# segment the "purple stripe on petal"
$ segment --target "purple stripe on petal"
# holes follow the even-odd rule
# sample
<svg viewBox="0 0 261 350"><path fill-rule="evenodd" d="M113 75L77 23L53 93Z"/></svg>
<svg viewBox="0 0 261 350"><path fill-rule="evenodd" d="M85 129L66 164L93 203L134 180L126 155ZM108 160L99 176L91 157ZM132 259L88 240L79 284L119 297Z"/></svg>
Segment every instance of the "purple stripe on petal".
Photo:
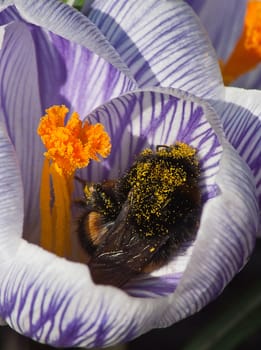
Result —
<svg viewBox="0 0 261 350"><path fill-rule="evenodd" d="M250 91L242 89L232 88L226 88L226 101L210 101L221 117L225 133L228 139L236 149L249 166L256 181L257 193L259 200L259 205L261 209L261 168L260 164L261 154L261 128L260 107L259 103L261 95L260 96L260 91Z"/></svg>
<svg viewBox="0 0 261 350"><path fill-rule="evenodd" d="M88 17L96 24L119 53L130 69L140 87L161 86L176 87L193 93L200 96L220 96L222 92L222 81L215 54L206 35L193 11L183 2L167 1L159 2L155 0L141 1L133 1L117 0L106 2L97 0L91 5L91 9L88 13Z"/></svg>
<svg viewBox="0 0 261 350"><path fill-rule="evenodd" d="M137 327L135 324L130 324L125 334L124 333L124 338L122 339L124 339L123 343L127 343L128 342L137 336L138 332Z"/></svg>
<svg viewBox="0 0 261 350"><path fill-rule="evenodd" d="M145 298L149 298L169 295L174 292L182 276L182 273L175 273L177 274L166 275L163 277L144 277L141 279L134 280L130 282L124 286L124 290L130 295L134 297Z"/></svg>
<svg viewBox="0 0 261 350"><path fill-rule="evenodd" d="M103 345L104 343L104 341L110 332L111 332L112 326L108 324L108 317L106 311L103 315L102 320L100 323L96 333L96 336L94 344L95 347L99 347Z"/></svg>

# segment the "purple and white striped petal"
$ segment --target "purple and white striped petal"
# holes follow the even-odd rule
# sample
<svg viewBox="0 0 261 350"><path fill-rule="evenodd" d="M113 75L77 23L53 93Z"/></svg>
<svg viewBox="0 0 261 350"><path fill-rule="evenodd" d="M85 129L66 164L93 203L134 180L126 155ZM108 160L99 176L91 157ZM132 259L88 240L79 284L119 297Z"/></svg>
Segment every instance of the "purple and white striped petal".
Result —
<svg viewBox="0 0 261 350"><path fill-rule="evenodd" d="M131 71L140 87L160 86L177 88L185 90L199 96L220 97L223 92L223 85L217 60L215 53L197 17L188 5L182 1L132 0L118 0L108 1L96 0L87 6L89 10L88 17L95 23L118 52Z"/></svg>
<svg viewBox="0 0 261 350"><path fill-rule="evenodd" d="M141 306L140 300L130 297L119 289L93 285L87 267L81 264L73 263L49 253L40 248L22 240L15 258L11 263L0 270L1 287L0 292L0 314L12 328L18 332L36 340L57 347L68 347L72 346L89 348L112 344L119 341L126 341L132 338L143 329L144 324L148 324L148 320L160 317L160 300L153 305L149 300ZM125 310L128 305L128 312Z"/></svg>
<svg viewBox="0 0 261 350"><path fill-rule="evenodd" d="M57 87L66 104L71 106L71 108L76 110L83 117L95 108L114 97L118 96L126 92L133 90L136 86L133 82L118 70L102 58L94 54L81 46L72 43L56 35L49 34L49 42L47 41L48 33L44 33L36 30L36 36L35 40L38 56L42 53L47 51L45 46L49 46L48 62L50 63L48 70L52 67L52 73L59 72L60 89ZM42 83L47 75L50 79L50 70L48 76L46 69L46 61L39 57L38 59L41 63L41 73L40 80ZM66 81L62 83L61 79L64 79L64 72L66 75ZM39 36L43 38L45 34L46 40L41 40ZM46 85L41 89L46 92ZM50 83L45 84L50 86ZM45 105L48 105L47 100ZM52 99L50 94L50 100ZM52 96L55 92L54 90Z"/></svg>
<svg viewBox="0 0 261 350"><path fill-rule="evenodd" d="M15 154L15 151L7 134L6 129L4 124L0 122L0 165L1 163L0 172L0 198L1 196L0 205L0 267L5 266L6 263L15 256L22 235L23 227L23 195L21 178Z"/></svg>
<svg viewBox="0 0 261 350"><path fill-rule="evenodd" d="M124 73L130 76L130 71L117 52L110 44L94 24L84 15L70 6L58 0L43 0L39 2L38 0L15 0L11 1L7 0L0 0L0 11L11 5L15 6L19 13L27 22L43 27L68 40L83 46L94 52L105 59Z"/></svg>
<svg viewBox="0 0 261 350"><path fill-rule="evenodd" d="M22 173L25 195L25 231L29 235L25 237L32 242L37 242L39 227L39 212L38 193L40 184L43 147L37 133L39 119L50 105L63 103L80 113L83 117L96 106L116 96L133 88L131 81L122 73L101 58L81 46L43 30L38 27L19 21L15 21L7 25L0 55L0 77L1 91L0 108L1 114L0 119L5 123L10 137L15 147Z"/></svg>
<svg viewBox="0 0 261 350"><path fill-rule="evenodd" d="M261 107L260 103L261 95L261 91L255 90L247 90L229 87L225 89L225 101L215 101L211 102L219 115L220 115L224 130L227 138L249 166L255 179L260 209L261 207Z"/></svg>
<svg viewBox="0 0 261 350"><path fill-rule="evenodd" d="M177 139L188 142L197 148L202 166L201 188L206 194L198 235L189 253L180 275L173 273L171 262L152 276L158 283L146 280L142 291L142 277L137 285L129 286L134 297L116 288L93 284L87 266L67 261L22 240L14 258L3 264L0 273L0 314L12 328L38 341L57 346L98 347L129 340L153 328L169 325L197 311L221 292L224 287L246 262L253 248L258 223L257 216L258 210L253 182L249 169L224 138L218 117L209 106L193 96L174 90L164 91L137 91L115 99L94 111L90 116L106 123L114 140L118 142L113 149L112 158L106 163L108 176L114 175L118 172L111 167L117 166L119 171L124 171L135 154L146 145L151 147L160 143L172 143ZM97 179L93 165L91 181ZM166 285L167 291L158 287ZM158 297L170 293L167 297ZM175 285L174 276L178 279Z"/></svg>
<svg viewBox="0 0 261 350"><path fill-rule="evenodd" d="M35 59L35 52L30 34L23 23L13 23L6 28L3 46L0 52L0 82L1 86L0 113L0 120L5 125L10 138L15 148L23 181L23 187L25 195L25 226L28 231L32 233L29 238L31 239L37 228L39 220L37 198L40 180L40 158L43 151L42 146L35 136L39 115L41 116L40 98L39 91L39 84ZM35 196L31 196L33 191L31 186L33 186L35 192Z"/></svg>

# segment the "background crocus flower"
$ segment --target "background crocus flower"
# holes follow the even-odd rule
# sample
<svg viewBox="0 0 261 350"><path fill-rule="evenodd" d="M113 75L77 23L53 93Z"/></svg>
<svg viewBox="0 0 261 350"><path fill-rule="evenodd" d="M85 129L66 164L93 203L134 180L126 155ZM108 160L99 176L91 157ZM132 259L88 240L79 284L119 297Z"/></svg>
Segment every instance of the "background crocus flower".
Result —
<svg viewBox="0 0 261 350"><path fill-rule="evenodd" d="M260 46L261 30L260 26L261 16L260 0L246 0L238 1L234 0L227 2L223 1L207 0L186 0L193 8L200 18L207 31L216 50L217 54L225 69L224 74L225 82L234 86L245 88L260 89L261 85L261 74L260 65L261 59ZM249 34L254 42L256 41L254 50L243 36L244 31L251 27ZM245 50L241 49L239 43L240 39L244 42Z"/></svg>
<svg viewBox="0 0 261 350"><path fill-rule="evenodd" d="M252 252L259 223L255 184L250 170L224 137L219 117L209 105L197 97L179 90L156 88L137 90L137 86L174 85L220 102L224 91L214 53L191 9L181 2L166 3L148 2L152 28L166 24L166 16L173 18L174 38L166 36L166 48L170 49L173 61L166 62L160 56L163 41L148 35L148 42L134 39L130 29L128 44L133 44L118 51L87 18L60 2L15 1L16 8L10 7L1 13L3 39L0 58L1 76L1 116L0 155L5 165L0 174L2 199L0 208L2 261L0 273L0 316L15 330L38 341L58 346L102 346L128 340L156 327L166 327L196 312L219 294L225 286L244 265ZM154 147L158 144L170 144L177 140L187 142L198 149L202 173L200 183L204 205L197 239L182 248L182 253L174 258L170 263L146 278L142 276L130 282L124 290L93 284L87 266L60 258L29 242L36 242L39 234L39 215L38 202L43 149L36 135L37 124L46 106L65 102L82 115L104 124L112 140L112 154L104 163L90 165L84 173L86 179L94 181L117 176L131 164L135 155L145 147ZM195 61L190 60L195 56L190 43L200 48ZM151 39L156 45L152 51L158 54L148 56ZM169 33L171 28L163 27L162 35ZM122 35L127 29L118 27ZM2 7L12 3L2 1ZM129 51L129 60L123 55ZM31 23L43 25L42 29ZM156 12L159 17L153 21ZM22 234L28 241L21 239Z"/></svg>

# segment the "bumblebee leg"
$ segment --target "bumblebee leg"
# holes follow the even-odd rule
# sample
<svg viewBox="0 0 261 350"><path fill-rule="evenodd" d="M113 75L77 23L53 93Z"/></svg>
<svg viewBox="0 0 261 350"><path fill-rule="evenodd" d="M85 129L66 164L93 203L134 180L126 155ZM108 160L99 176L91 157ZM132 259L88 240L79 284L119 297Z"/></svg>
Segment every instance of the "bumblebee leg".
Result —
<svg viewBox="0 0 261 350"><path fill-rule="evenodd" d="M74 203L76 207L82 208L86 207L86 200L85 200L81 198L77 198L79 199L74 199L73 202Z"/></svg>

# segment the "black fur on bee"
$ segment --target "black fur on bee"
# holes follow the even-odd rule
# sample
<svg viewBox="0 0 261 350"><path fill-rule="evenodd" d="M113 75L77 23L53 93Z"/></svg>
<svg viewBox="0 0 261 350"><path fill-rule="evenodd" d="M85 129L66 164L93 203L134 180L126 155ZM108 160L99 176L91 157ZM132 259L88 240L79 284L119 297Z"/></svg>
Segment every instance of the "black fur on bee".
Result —
<svg viewBox="0 0 261 350"><path fill-rule="evenodd" d="M84 183L83 213L78 222L78 235L82 246L90 258L88 263L94 282L118 286L122 286L130 279L141 273L150 272L163 265L176 253L182 244L194 238L199 225L201 209L201 199L199 185L200 169L195 149L183 143L178 142L171 146L160 145L156 147L156 151L146 149L139 154L130 169L117 180L110 180L99 183Z"/></svg>

